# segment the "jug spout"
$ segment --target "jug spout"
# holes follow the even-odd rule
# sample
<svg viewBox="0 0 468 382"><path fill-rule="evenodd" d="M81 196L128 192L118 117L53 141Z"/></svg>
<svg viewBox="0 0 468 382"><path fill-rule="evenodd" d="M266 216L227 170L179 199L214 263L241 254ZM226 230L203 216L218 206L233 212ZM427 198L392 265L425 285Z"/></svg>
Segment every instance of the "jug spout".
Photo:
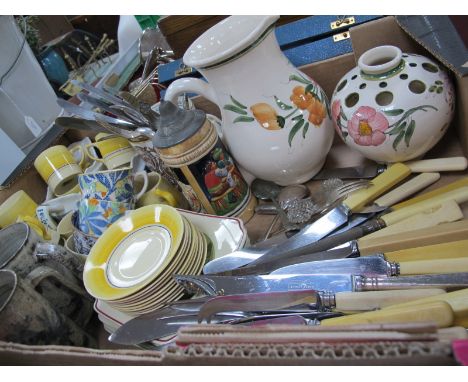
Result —
<svg viewBox="0 0 468 382"><path fill-rule="evenodd" d="M183 60L186 65L194 67L199 70L204 70L225 63L234 59L239 55L245 53L250 47L254 47L273 27L279 16L232 16L225 19L211 28L201 36L191 45L183 56Z"/></svg>

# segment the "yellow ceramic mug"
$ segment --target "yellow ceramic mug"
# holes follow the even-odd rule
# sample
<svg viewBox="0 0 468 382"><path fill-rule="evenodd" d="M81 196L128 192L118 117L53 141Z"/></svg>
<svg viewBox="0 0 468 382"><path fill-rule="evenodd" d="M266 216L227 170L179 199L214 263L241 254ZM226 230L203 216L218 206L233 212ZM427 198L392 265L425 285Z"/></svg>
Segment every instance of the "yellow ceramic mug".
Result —
<svg viewBox="0 0 468 382"><path fill-rule="evenodd" d="M128 140L122 137L117 137L115 138L105 139L85 146L88 156L95 161L103 162L109 170L111 170L129 165L135 153L135 151ZM103 158L96 158L90 150L91 147L97 148Z"/></svg>
<svg viewBox="0 0 468 382"><path fill-rule="evenodd" d="M156 171L148 174L148 191L144 194L141 197L137 202L136 206L139 207L155 204L166 204L178 208L187 209L188 204L182 193L180 192L165 179L160 176ZM141 189L143 181L142 177L136 174L135 179L135 192Z"/></svg>
<svg viewBox="0 0 468 382"><path fill-rule="evenodd" d="M59 146L54 146L42 152L35 160L34 165L41 176L47 183L55 195L60 196L68 193L77 186L77 176L83 172L80 166L75 160L71 152L64 145L57 145Z"/></svg>
<svg viewBox="0 0 468 382"><path fill-rule="evenodd" d="M38 206L30 197L27 193L22 190L20 190L13 194L6 200L0 205L0 228L3 228L16 222L19 215L36 217L36 209Z"/></svg>
<svg viewBox="0 0 468 382"><path fill-rule="evenodd" d="M50 237L47 232L47 230L45 226L36 218L32 216L29 216L19 215L16 220L17 223L25 223L31 228L38 234L40 238L48 240Z"/></svg>

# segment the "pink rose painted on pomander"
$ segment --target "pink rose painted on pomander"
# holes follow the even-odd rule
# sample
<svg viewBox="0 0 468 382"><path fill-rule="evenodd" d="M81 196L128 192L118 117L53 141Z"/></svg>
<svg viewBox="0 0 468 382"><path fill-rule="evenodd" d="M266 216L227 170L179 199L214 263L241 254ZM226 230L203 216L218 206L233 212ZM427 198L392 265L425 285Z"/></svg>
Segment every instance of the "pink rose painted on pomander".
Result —
<svg viewBox="0 0 468 382"><path fill-rule="evenodd" d="M373 108L368 106L360 106L348 122L348 132L356 144L363 146L380 146L386 139L385 131L388 129L389 125L388 121L384 115Z"/></svg>
<svg viewBox="0 0 468 382"><path fill-rule="evenodd" d="M411 160L422 156L440 140L450 124L455 109L454 89L443 66L427 57L402 52L398 47L386 45L369 49L359 57L358 65L341 78L334 90L331 102L331 116L336 130L346 145L359 152L367 158L375 161L389 163Z"/></svg>

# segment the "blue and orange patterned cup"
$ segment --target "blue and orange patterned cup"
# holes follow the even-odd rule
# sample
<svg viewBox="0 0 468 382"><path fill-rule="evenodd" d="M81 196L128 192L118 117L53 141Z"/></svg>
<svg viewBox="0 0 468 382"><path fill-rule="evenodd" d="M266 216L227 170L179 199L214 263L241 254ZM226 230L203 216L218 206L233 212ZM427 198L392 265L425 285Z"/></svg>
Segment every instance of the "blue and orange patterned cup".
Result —
<svg viewBox="0 0 468 382"><path fill-rule="evenodd" d="M106 200L107 201L128 203L134 200L137 200L145 193L148 186L148 178L145 171L139 172L135 174L131 168L122 169L83 174L78 177L78 181L83 198L90 199ZM134 177L137 175L142 178L144 183L136 196L134 190Z"/></svg>
<svg viewBox="0 0 468 382"><path fill-rule="evenodd" d="M97 237L101 236L107 228L125 214L126 211L134 208L134 202L119 202L89 198L84 198L79 202L78 215L78 227L83 233Z"/></svg>

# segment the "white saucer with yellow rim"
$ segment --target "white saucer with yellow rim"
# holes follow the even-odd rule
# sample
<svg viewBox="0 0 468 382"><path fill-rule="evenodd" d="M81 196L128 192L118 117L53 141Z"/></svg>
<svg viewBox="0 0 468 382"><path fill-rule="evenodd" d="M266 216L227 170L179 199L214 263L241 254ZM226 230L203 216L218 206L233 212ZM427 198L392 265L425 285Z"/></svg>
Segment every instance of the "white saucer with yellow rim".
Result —
<svg viewBox="0 0 468 382"><path fill-rule="evenodd" d="M86 289L93 297L110 301L123 298L136 292L152 282L163 270L177 252L182 240L184 227L181 215L172 207L165 205L151 205L133 211L110 226L98 240L93 247L87 259L84 270L83 279Z"/></svg>

